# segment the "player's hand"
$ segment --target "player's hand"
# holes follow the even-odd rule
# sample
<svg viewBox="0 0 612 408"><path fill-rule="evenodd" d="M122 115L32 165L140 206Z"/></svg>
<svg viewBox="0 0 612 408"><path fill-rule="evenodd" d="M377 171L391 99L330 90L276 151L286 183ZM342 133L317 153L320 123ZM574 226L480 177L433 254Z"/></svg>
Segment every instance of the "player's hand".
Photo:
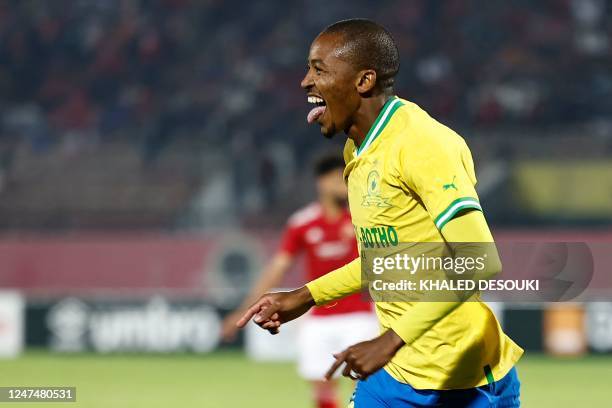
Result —
<svg viewBox="0 0 612 408"><path fill-rule="evenodd" d="M291 291L265 294L248 309L236 323L236 327L243 328L248 322L251 319L262 328L267 330L272 334L277 334L281 325L302 315L308 311L315 303L309 291L306 287Z"/></svg>
<svg viewBox="0 0 612 408"><path fill-rule="evenodd" d="M355 380L359 379L361 380L365 379L388 363L398 350L404 345L404 341L392 330L389 330L377 338L371 340L358 343L335 355L336 360L325 375L326 380L330 380L337 369L344 363L346 363L342 375Z"/></svg>

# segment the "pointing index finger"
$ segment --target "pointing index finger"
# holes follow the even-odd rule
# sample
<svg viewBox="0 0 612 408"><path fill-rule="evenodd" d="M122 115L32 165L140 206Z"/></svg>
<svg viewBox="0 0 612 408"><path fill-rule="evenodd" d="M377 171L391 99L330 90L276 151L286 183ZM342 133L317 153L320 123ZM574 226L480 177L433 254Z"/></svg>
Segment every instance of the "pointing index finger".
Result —
<svg viewBox="0 0 612 408"><path fill-rule="evenodd" d="M348 354L348 350L346 350L336 355L335 356L336 360L325 374L325 378L326 380L330 380L335 372L345 361Z"/></svg>
<svg viewBox="0 0 612 408"><path fill-rule="evenodd" d="M269 300L265 298L261 298L261 299L252 305L242 316L236 323L236 326L241 328L245 326L252 317L256 314L267 304L269 304Z"/></svg>

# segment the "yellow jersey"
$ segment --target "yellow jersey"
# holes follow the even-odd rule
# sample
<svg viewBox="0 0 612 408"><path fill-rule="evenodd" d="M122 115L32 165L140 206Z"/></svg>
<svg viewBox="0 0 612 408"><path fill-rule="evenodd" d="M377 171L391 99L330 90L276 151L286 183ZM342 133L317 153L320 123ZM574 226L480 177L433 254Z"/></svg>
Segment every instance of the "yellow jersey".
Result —
<svg viewBox="0 0 612 408"><path fill-rule="evenodd" d="M357 148L351 139L347 140L344 151L346 166L344 175L348 185L350 211L357 236L362 248L419 242L445 242L441 231L445 224L461 211L471 209L482 211L475 189L476 179L471 154L464 140L452 130L433 119L415 104L394 96L385 104L361 145ZM406 343L384 368L397 380L418 389L463 389L481 386L504 377L522 355L523 350L504 334L495 316L485 303L478 300L461 303L448 314L438 317L436 303L421 303L418 307L408 302L376 302L376 311L382 331L393 329ZM322 304L361 290L361 261L357 259L344 267L307 284L316 304Z"/></svg>

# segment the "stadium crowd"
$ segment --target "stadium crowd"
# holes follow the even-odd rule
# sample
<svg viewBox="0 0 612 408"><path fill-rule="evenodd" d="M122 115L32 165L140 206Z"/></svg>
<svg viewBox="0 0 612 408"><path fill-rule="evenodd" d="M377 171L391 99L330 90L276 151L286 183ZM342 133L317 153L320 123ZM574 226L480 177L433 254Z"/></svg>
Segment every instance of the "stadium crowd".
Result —
<svg viewBox="0 0 612 408"><path fill-rule="evenodd" d="M462 127L512 126L518 124L543 127L609 119L612 108L612 6L601 0L486 1L460 0L433 2L424 0L331 2L322 0L311 0L280 7L270 2L162 0L61 0L51 1L0 1L0 141L3 167L10 161L10 149L25 144L42 153L59 146L72 151L98 146L108 140L127 140L139 148L145 161L154 160L167 144L178 138L196 139L221 150L236 162L258 158L257 173L263 178L275 176L267 151L271 143L282 143L302 165L312 152L326 143L304 124L308 106L298 84L305 71L305 59L310 39L326 24L345 17L366 16L381 22L393 33L400 48L402 66L396 87L398 94L415 101L443 122ZM241 175L254 172L238 165L234 171L237 185L248 184ZM274 190L265 193L273 201Z"/></svg>

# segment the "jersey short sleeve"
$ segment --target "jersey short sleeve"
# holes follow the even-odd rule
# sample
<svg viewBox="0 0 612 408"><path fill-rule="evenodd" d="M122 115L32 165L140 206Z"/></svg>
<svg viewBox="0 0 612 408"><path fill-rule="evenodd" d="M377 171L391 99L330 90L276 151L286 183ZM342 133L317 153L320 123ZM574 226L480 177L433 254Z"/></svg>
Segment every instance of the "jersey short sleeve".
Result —
<svg viewBox="0 0 612 408"><path fill-rule="evenodd" d="M476 180L473 161L468 147L463 139L449 128L428 117L402 145L400 149L400 170L407 185L417 194L439 230L458 213L467 209L482 210L475 189Z"/></svg>

